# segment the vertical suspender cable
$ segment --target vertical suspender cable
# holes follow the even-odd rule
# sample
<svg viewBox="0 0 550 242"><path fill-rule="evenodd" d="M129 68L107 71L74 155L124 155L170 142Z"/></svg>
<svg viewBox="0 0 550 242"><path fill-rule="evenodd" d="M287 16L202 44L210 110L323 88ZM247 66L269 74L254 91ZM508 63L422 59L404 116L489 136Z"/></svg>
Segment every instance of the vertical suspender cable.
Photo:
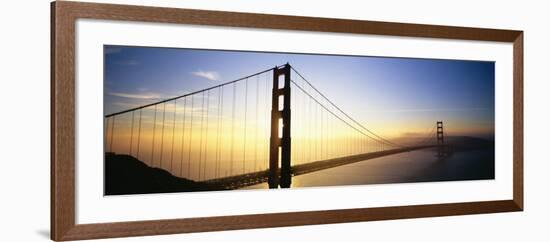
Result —
<svg viewBox="0 0 550 242"><path fill-rule="evenodd" d="M245 81L245 88L244 107L244 123L243 128L244 126L243 134L244 132L243 143L243 175L245 172L246 164L245 159L246 161L246 146L247 126L247 110L248 104L247 106L248 88L248 77Z"/></svg>
<svg viewBox="0 0 550 242"><path fill-rule="evenodd" d="M134 121L134 117L135 111L132 111L132 115L131 128L130 143L129 152L130 157L132 154L132 149L133 141L133 137Z"/></svg>
<svg viewBox="0 0 550 242"><path fill-rule="evenodd" d="M157 105L155 105L154 112L153 129L152 145L151 154L151 166L154 166L154 148L156 128L156 123L157 109Z"/></svg>
<svg viewBox="0 0 550 242"><path fill-rule="evenodd" d="M269 146L270 148L269 139L270 136L269 131L269 124L270 120L269 115L270 106L268 101L269 93L269 87L270 79L269 77L274 75L273 74L266 74L265 83L264 104L264 110L266 117L264 121L264 144L264 158L265 160L262 167L264 167L267 169L269 162Z"/></svg>
<svg viewBox="0 0 550 242"><path fill-rule="evenodd" d="M184 97L183 111L182 126L181 144L180 157L180 176L183 176L183 160L184 150L185 130L186 112L186 105L187 99L188 98Z"/></svg>
<svg viewBox="0 0 550 242"><path fill-rule="evenodd" d="M162 129L161 134L160 154L159 165L160 168L162 168L162 161L164 150L163 151L164 135L165 120L166 106L166 102L164 102L163 109Z"/></svg>
<svg viewBox="0 0 550 242"><path fill-rule="evenodd" d="M320 138L321 142L321 154L320 159L324 159L323 155L324 153L324 138L325 129L323 117L323 109L321 109L321 114L320 112L321 119L320 117L321 122L321 126L320 130L321 136Z"/></svg>
<svg viewBox="0 0 550 242"><path fill-rule="evenodd" d="M232 104L232 117L231 132L231 136L230 155L230 167L229 174L232 175L233 173L234 148L235 136L234 130L235 128L235 118L236 98L236 83L233 83L233 87Z"/></svg>
<svg viewBox="0 0 550 242"><path fill-rule="evenodd" d="M199 143L199 154L198 177L199 182L201 178L202 164L202 151L203 133L204 111L205 97L204 93L202 94L201 111L200 132Z"/></svg>
<svg viewBox="0 0 550 242"><path fill-rule="evenodd" d="M313 111L311 106L311 98L308 98L307 118L308 122L308 131L308 162L314 161L313 160L312 156L313 152L312 137L313 126L311 123L312 119L312 115Z"/></svg>
<svg viewBox="0 0 550 242"><path fill-rule="evenodd" d="M138 126L137 148L136 153L136 157L139 161L140 142L141 128L142 112L143 109L140 109L139 119Z"/></svg>
<svg viewBox="0 0 550 242"><path fill-rule="evenodd" d="M190 178L191 176L191 162L192 164L191 158L192 148L191 143L192 145L193 128L193 124L194 108L194 97L192 96L190 96L191 100L191 106L190 123L189 134L188 153L188 161L187 177Z"/></svg>
<svg viewBox="0 0 550 242"><path fill-rule="evenodd" d="M319 149L319 141L318 137L317 139L319 130L318 126L319 122L318 115L318 107L317 103L313 104L315 105L314 113L315 119L315 138L316 136L315 143L315 160L318 160L318 156L319 152L318 147Z"/></svg>
<svg viewBox="0 0 550 242"><path fill-rule="evenodd" d="M206 120L205 141L204 158L203 175L203 179L206 179L206 173L208 161L208 146L209 132L208 134L209 128L209 118L210 94L210 90L208 90L207 92L206 113Z"/></svg>
<svg viewBox="0 0 550 242"><path fill-rule="evenodd" d="M173 156L174 148L175 134L175 130L177 111L177 99L175 99L174 102L173 122L172 135L172 143L170 159L170 172L172 172L173 166Z"/></svg>
<svg viewBox="0 0 550 242"><path fill-rule="evenodd" d="M111 133L110 142L109 151L112 152L113 152L113 140L114 134L115 118L117 116L113 116L112 118L111 125Z"/></svg>
<svg viewBox="0 0 550 242"><path fill-rule="evenodd" d="M219 91L218 100L218 122L217 127L216 148L216 159L215 178L219 177L220 165L221 161L221 152L220 141L222 129L221 129L223 110L223 86L221 86Z"/></svg>
<svg viewBox="0 0 550 242"><path fill-rule="evenodd" d="M256 108L255 112L256 114L255 121L255 125L254 129L255 133L254 144L254 170L252 171L257 171L257 167L258 159L257 160L259 138L258 137L258 130L260 122L259 121L259 89L260 79L260 75L258 75L256 81L256 90L255 94L256 104Z"/></svg>

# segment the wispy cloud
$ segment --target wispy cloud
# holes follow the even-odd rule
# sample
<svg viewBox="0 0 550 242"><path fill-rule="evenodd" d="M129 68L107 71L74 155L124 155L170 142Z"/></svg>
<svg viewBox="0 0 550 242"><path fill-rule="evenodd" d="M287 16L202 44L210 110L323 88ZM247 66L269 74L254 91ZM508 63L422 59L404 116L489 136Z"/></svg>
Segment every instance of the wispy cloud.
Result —
<svg viewBox="0 0 550 242"><path fill-rule="evenodd" d="M217 72L211 71L195 71L197 72L192 72L193 75L200 77L205 78L209 80L214 81L220 80L220 76Z"/></svg>
<svg viewBox="0 0 550 242"><path fill-rule="evenodd" d="M140 104L124 102L113 102L113 105L121 107L125 109L132 108L138 106L140 106Z"/></svg>
<svg viewBox="0 0 550 242"><path fill-rule="evenodd" d="M157 99L161 98L161 96L160 94L152 93L144 93L140 94L130 93L112 92L110 92L109 95L126 98L139 99Z"/></svg>

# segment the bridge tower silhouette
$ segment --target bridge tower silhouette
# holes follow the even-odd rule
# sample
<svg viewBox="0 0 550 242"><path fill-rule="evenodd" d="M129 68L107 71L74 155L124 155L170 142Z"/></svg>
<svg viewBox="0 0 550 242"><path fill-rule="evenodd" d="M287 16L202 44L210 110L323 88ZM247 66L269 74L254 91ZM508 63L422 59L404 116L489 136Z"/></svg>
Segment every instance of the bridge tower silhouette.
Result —
<svg viewBox="0 0 550 242"><path fill-rule="evenodd" d="M270 146L269 167L269 172L268 183L270 188L289 188L291 184L291 139L290 135L291 127L291 110L290 106L291 100L291 76L290 78L291 68L288 63L281 67L275 67L273 73L272 103L271 118Z"/></svg>
<svg viewBox="0 0 550 242"><path fill-rule="evenodd" d="M437 121L437 140L438 152L437 156L439 157L443 157L447 155L446 148L444 140L444 134L443 125L443 121Z"/></svg>

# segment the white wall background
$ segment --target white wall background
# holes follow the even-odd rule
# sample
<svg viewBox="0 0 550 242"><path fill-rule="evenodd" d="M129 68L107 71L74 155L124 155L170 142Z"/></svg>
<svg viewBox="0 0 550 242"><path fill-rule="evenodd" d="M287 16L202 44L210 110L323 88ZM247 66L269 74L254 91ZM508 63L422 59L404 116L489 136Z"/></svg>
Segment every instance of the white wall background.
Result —
<svg viewBox="0 0 550 242"><path fill-rule="evenodd" d="M402 241L479 241L483 240L500 241L549 241L548 224L550 213L550 181L547 174L550 170L550 160L546 152L550 130L548 105L550 62L550 31L547 25L550 19L545 1L468 1L389 0L368 2L347 0L329 1L254 1L250 0L218 1L137 0L115 1L96 0L100 2L109 2L189 8L359 19L402 22L514 29L525 30L525 211L521 213L509 213L373 222L234 231L117 239L111 241L336 241ZM0 10L0 91L0 241L45 241L49 239L49 80L49 1L45 0L4 2Z"/></svg>

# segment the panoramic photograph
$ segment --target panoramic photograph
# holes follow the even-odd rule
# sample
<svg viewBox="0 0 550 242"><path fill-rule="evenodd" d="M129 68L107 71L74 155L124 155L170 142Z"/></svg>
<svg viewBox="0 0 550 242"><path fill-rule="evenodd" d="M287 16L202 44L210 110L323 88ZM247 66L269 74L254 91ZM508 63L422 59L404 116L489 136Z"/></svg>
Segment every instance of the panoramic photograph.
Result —
<svg viewBox="0 0 550 242"><path fill-rule="evenodd" d="M104 195L117 195L234 190L239 189L272 189L449 181L486 180L495 179L495 62L489 61L318 54L314 53L287 53L105 45L103 50L104 64Z"/></svg>

